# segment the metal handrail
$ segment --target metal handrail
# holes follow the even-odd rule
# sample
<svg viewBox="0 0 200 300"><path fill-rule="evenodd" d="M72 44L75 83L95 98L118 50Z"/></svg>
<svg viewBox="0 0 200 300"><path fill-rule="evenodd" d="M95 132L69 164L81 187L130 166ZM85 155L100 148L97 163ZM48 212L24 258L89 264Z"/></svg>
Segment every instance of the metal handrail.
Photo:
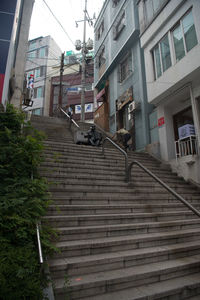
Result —
<svg viewBox="0 0 200 300"><path fill-rule="evenodd" d="M40 226L38 222L36 224L36 228L37 240L38 244L39 258L41 264L43 264L44 260L43 259L42 249L40 237L40 231L39 226ZM33 172L31 172L31 180L33 180Z"/></svg>
<svg viewBox="0 0 200 300"><path fill-rule="evenodd" d="M39 226L40 226L37 222L36 226L37 238L38 244L39 258L41 264L43 264L44 260L43 262L42 246L41 247L40 233Z"/></svg>
<svg viewBox="0 0 200 300"><path fill-rule="evenodd" d="M104 157L105 155L105 146L104 146L107 141L108 141L120 151L125 157L125 181L127 181L128 177L127 178L128 174L128 157L126 152L120 147L111 139L108 137L107 137L103 140L102 147L102 153Z"/></svg>
<svg viewBox="0 0 200 300"><path fill-rule="evenodd" d="M67 114L60 106L60 110L70 119L70 123L71 122L78 128L80 128L80 126Z"/></svg>
<svg viewBox="0 0 200 300"><path fill-rule="evenodd" d="M132 161L128 167L128 172L127 181L130 181L131 177L131 170L133 165L135 164L139 166L141 168L158 182L172 194L186 206L191 210L199 217L200 217L200 212L196 209L186 200L181 196L178 194L166 184L155 175L149 170L140 163L138 161L134 160L135 161Z"/></svg>

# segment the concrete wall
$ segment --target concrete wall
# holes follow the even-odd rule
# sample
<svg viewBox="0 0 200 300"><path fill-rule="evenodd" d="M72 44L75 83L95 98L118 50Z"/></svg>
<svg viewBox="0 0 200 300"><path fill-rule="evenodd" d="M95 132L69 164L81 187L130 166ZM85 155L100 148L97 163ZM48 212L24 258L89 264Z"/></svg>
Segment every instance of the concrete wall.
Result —
<svg viewBox="0 0 200 300"><path fill-rule="evenodd" d="M33 107L25 109L28 110L32 110L40 108L42 111L43 115L47 116L49 115L50 95L51 84L50 82L52 76L57 75L57 71L53 68L60 65L61 50L55 42L49 35L45 37L39 37L36 39L29 41L29 47L32 42L36 42L35 49L29 49L27 53L26 68L26 72L37 69L41 66L45 67L45 72L42 77L35 78L34 83L34 88L43 87L43 97L37 98L33 98ZM31 51L40 51L38 50L44 47L48 50L44 58L31 58Z"/></svg>
<svg viewBox="0 0 200 300"><path fill-rule="evenodd" d="M23 87L25 68L25 58L28 46L28 37L30 25L30 21L32 13L33 8L34 0L24 0L23 7L22 6L23 9L21 21L19 36L18 48L17 49L15 67L15 89L11 101L14 105L15 106L19 108L22 100Z"/></svg>
<svg viewBox="0 0 200 300"><path fill-rule="evenodd" d="M120 98L129 88L133 88L133 99L137 104L139 109L135 111L135 142L137 150L143 150L149 142L149 127L148 114L152 111L152 106L147 104L147 100L145 80L144 62L143 51L140 46L139 35L139 24L136 1L120 1L116 7L112 7L112 1L107 0L104 4L103 8L95 25L95 33L96 33L103 19L104 21L104 31L100 39L95 41L95 55L98 56L98 52L105 44L105 59L106 59L103 73L101 72L103 67L99 70L97 65L95 68L94 77L95 85L100 87L103 82L108 79L109 81L109 96L110 132L114 133L117 127L116 120L116 100ZM132 71L128 77L124 81L120 83L118 79L119 66L120 64L128 53L132 56ZM125 26L117 39L113 39L113 26L117 21L123 10L125 10L125 14L126 18L125 22ZM126 108L126 122L128 125L128 105Z"/></svg>
<svg viewBox="0 0 200 300"><path fill-rule="evenodd" d="M141 34L141 44L144 50L148 102L157 106L157 114L158 120L163 117L163 123L159 127L159 136L161 159L171 164L172 169L187 180L191 179L196 182L200 183L199 169L200 165L199 160L199 155L189 155L176 159L174 127L173 120L173 116L177 113L183 111L185 108L192 107L193 119L199 146L200 144L200 108L199 104L200 94L200 84L198 79L200 76L200 25L199 21L200 7L200 1L192 0L174 0L167 2L166 6L161 10L157 16ZM190 9L192 9L198 44L191 49L184 57L177 62L175 56L175 52L173 46L172 37L170 32L177 23ZM171 60L172 64L159 78L155 79L152 50L166 34L168 34L171 56ZM139 9L141 9L142 1L139 1Z"/></svg>

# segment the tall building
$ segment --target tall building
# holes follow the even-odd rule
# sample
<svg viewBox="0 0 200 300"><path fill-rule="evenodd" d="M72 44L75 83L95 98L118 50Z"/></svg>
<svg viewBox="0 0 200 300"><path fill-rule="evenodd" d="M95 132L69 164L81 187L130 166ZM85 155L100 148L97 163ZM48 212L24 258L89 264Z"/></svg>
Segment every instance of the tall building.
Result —
<svg viewBox="0 0 200 300"><path fill-rule="evenodd" d="M52 67L60 66L61 49L59 47L51 37L52 36L39 37L35 39L29 41L26 61L26 65L25 72L26 70L27 81L29 80L30 76L34 79L32 95L33 104L32 107L28 107L24 109L32 112L33 114L49 116L50 93L51 83L51 78L55 72Z"/></svg>
<svg viewBox="0 0 200 300"><path fill-rule="evenodd" d="M34 0L0 0L0 55L1 59L0 68L0 102L5 106L6 103L11 101L15 106L19 106L21 99L22 95L24 78L25 60L25 55L27 50L28 38L30 23L32 12Z"/></svg>
<svg viewBox="0 0 200 300"><path fill-rule="evenodd" d="M62 106L64 110L68 106L72 107L73 112L73 119L77 121L81 120L81 89L82 85L81 84L81 65L77 56L78 55L71 55L65 57L65 63L63 76L62 83ZM85 94L85 122L93 122L93 102L94 98L93 93L94 68L93 58L92 54L88 53L86 59L86 71ZM58 72L57 76L52 77L51 84L52 85L51 90L50 115L53 115L56 110L58 106L58 102L60 85L60 77Z"/></svg>
<svg viewBox="0 0 200 300"><path fill-rule="evenodd" d="M140 47L138 13L136 1L128 0L106 0L95 24L95 56L94 79L94 85L96 89L95 100L102 99L103 104L95 111L94 118L95 122L105 129L113 133L118 129L124 127L130 131L132 135L134 149L142 151L149 142L149 128L148 115L152 108L147 102L144 66L143 52Z"/></svg>
<svg viewBox="0 0 200 300"><path fill-rule="evenodd" d="M152 0L138 0L141 45L144 50L147 87L148 102L154 105L155 109L151 115L151 128L150 128L152 148L157 146L157 153L162 160L170 163L174 171L186 179L200 183L200 159L199 155L200 137L200 84L199 80L200 74L200 25L199 21L200 7L200 1L196 0L175 0L171 1L167 0L162 0L158 1Z"/></svg>

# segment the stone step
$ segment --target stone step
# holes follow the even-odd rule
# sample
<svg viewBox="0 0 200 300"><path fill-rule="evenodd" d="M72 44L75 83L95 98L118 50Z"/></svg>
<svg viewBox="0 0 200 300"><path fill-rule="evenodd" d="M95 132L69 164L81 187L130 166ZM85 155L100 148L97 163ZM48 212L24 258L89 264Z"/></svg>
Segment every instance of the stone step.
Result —
<svg viewBox="0 0 200 300"><path fill-rule="evenodd" d="M59 211L56 216L47 216L43 217L43 220L49 222L53 227L72 226L87 226L104 225L125 224L153 222L160 222L176 220L182 220L187 219L194 218L194 213L187 210L182 210L177 212L176 211L168 212L146 213L136 213L114 214L90 215L59 215Z"/></svg>
<svg viewBox="0 0 200 300"><path fill-rule="evenodd" d="M196 241L176 244L139 249L135 249L124 251L84 256L59 259L49 260L50 271L52 275L52 279L64 277L66 271L69 276L84 275L99 272L118 269L121 268L122 270L129 267L134 266L142 265L154 262L159 262L177 258L182 258L188 255L195 255L200 254L200 240Z"/></svg>
<svg viewBox="0 0 200 300"><path fill-rule="evenodd" d="M94 273L83 276L77 280L77 276L70 278L70 299L80 299L78 298L93 296L119 290L136 287L142 286L147 284L156 283L175 278L186 276L193 273L200 273L200 255L194 255L186 258L178 258L173 260L162 262L150 263L146 265L130 267L123 270L120 269L103 272ZM54 280L55 290L55 295L63 294L67 293L63 290L64 284L64 279L58 279Z"/></svg>
<svg viewBox="0 0 200 300"><path fill-rule="evenodd" d="M192 242L200 239L200 232L199 223L196 218L195 220L186 221L182 223L179 221L175 221L168 223L159 224L151 223L149 225L145 224L140 224L136 225L132 224L112 226L102 226L91 228L80 228L80 237L74 240L73 239L73 234L78 232L78 228L57 228L64 235L66 229L68 236L67 240L60 241L55 244L59 251L60 252L54 254L54 258L66 258L72 256L80 256L100 254L121 251L168 245L172 244ZM96 230L96 237L93 235L89 236L93 229L93 234ZM120 230L123 231L120 237ZM102 234L98 238L98 233ZM131 231L132 227L134 231ZM72 238L70 236L70 230L71 234ZM105 231L105 227L107 231Z"/></svg>
<svg viewBox="0 0 200 300"><path fill-rule="evenodd" d="M85 300L146 300L150 299L155 300L155 299L164 300L200 300L200 278L199 273L197 273L170 279L155 283L143 285L133 288L124 289L120 291L112 292L107 292L103 294L99 295L83 297L80 299ZM60 294L59 296L60 300L64 299Z"/></svg>
<svg viewBox="0 0 200 300"><path fill-rule="evenodd" d="M47 215L56 215L60 214L65 215L91 215L108 214L131 213L158 212L177 211L182 210L185 208L184 204L180 203L174 203L168 204L170 203L162 204L135 204L129 205L131 204L111 205L50 205L48 208ZM195 206L197 209L197 204ZM199 203L198 207L200 207Z"/></svg>
<svg viewBox="0 0 200 300"><path fill-rule="evenodd" d="M74 145L72 141L71 143L67 143L66 147L60 147L55 145L54 147L50 144L45 143L45 153L50 155L52 152L56 152L60 153L64 156L73 156L73 153L75 153L77 157L80 156L88 157L88 153L89 153L91 157L99 157L103 156L102 149L103 148L99 147L94 150L94 148L89 146L85 146L83 149L76 145ZM150 161L156 165L160 165L162 164L158 161L153 159L147 155L146 156L135 153L133 154L129 154L128 157L131 160L137 160L137 159L144 162L148 162ZM111 159L112 158L117 160L121 160L125 157L121 154L119 152L111 150L112 151L108 150L105 154L105 158L107 159Z"/></svg>
<svg viewBox="0 0 200 300"><path fill-rule="evenodd" d="M136 178L132 179L129 183L125 183L124 178L123 176L119 177L116 177L115 175L95 176L82 176L84 177L74 175L70 177L70 173L69 176L56 176L54 177L52 173L51 175L53 176L46 176L47 179L50 184L51 182L54 187L53 183L60 186L77 185L75 184L81 185L92 186L96 185L96 187L99 186L109 186L112 188L113 186L120 187L124 187L127 189L131 187L135 189L136 188L162 188L162 186L157 181L149 179L143 179L142 177L142 181L141 183L141 178ZM192 187L188 187L187 183L177 181L177 182L171 181L173 182L166 181L169 187L175 190L177 189L181 190L182 189L183 194L185 190L189 191L193 194L196 190L196 189Z"/></svg>
<svg viewBox="0 0 200 300"><path fill-rule="evenodd" d="M100 194L91 191L89 192L84 192L74 191L74 189L69 192L65 189L58 190L54 190L51 198L53 202L54 199L55 204L104 204L108 203L109 204L114 204L118 203L123 204L129 204L133 203L137 204L146 203L162 203L162 201L168 202L180 203L180 201L175 198L172 194L154 192L150 194L144 192L136 193L138 194L124 193L110 193L102 192L100 198ZM195 195L185 194L183 198L193 205L198 204L200 199L199 195Z"/></svg>
<svg viewBox="0 0 200 300"><path fill-rule="evenodd" d="M122 157L120 158L115 157L112 153L109 158L108 156L104 157L101 153L92 153L88 156L87 152L85 154L81 152L76 152L72 150L68 153L64 153L60 151L49 151L45 150L45 156L47 161L53 160L53 159L56 153L59 159L60 160L64 162L69 161L80 163L84 162L91 163L98 163L102 164L103 163L116 164L116 163L121 166L124 166L124 160ZM136 160L143 164L146 167L153 167L154 169L159 167L161 165L158 163L153 162L155 161L140 159L135 158L133 159L129 159L129 162ZM137 166L134 166L133 169L141 169ZM164 169L165 173L167 170L165 169ZM72 151L74 152L72 155ZM168 170L168 172L170 172L170 170Z"/></svg>
<svg viewBox="0 0 200 300"><path fill-rule="evenodd" d="M87 174L88 172L92 173L96 172L97 174L105 172L108 174L112 174L121 175L125 176L125 167L122 163L122 165L114 165L108 162L100 165L98 164L89 164L86 162L84 162L77 164L70 161L66 162L62 162L57 159L56 155L54 160L49 160L42 163L40 169L46 171L50 169L53 171L62 172L66 172L71 173L75 172L81 174ZM166 172L157 168L155 168L151 170L155 175L162 179L166 177L166 176L172 178L178 178L175 175L170 173L171 172ZM140 169L138 169L135 176L137 177L137 175L146 176L146 173ZM132 178L134 178L133 172L132 174ZM151 178L150 175L149 178Z"/></svg>
<svg viewBox="0 0 200 300"><path fill-rule="evenodd" d="M109 169L108 171L102 169L98 169L98 173L96 169L89 169L85 170L85 172L80 173L74 168L70 170L60 169L55 168L55 169L50 168L47 168L41 166L39 169L41 177L42 176L48 178L76 178L80 179L93 178L95 174L95 178L102 179L102 180L108 177L113 176L118 180L124 180L124 171L118 172L113 171ZM155 180L141 170L136 173L133 177L135 181L138 181L143 180L141 181L155 182ZM182 178L176 176L172 176L169 174L164 174L162 175L162 179L166 182L174 182L186 185L188 184L186 182L182 180ZM49 173L49 169L52 171L50 172Z"/></svg>
<svg viewBox="0 0 200 300"><path fill-rule="evenodd" d="M132 195L137 194L145 193L150 194L167 193L166 189L158 184L148 186L142 185L135 183L132 185L122 182L119 184L112 182L111 183L107 182L106 184L92 185L92 183L87 185L83 183L78 185L74 182L67 183L61 182L53 182L55 183L49 186L49 191L53 193L65 193L66 195L69 193L73 194L74 196L80 194L86 193L94 196L98 193L102 193L102 198L108 194L118 195L117 194L121 195L122 194L126 195L131 193ZM174 191L179 194L185 198L186 195L195 195L199 197L199 192L194 189L190 189L184 186L180 187L179 186L175 188L174 187Z"/></svg>

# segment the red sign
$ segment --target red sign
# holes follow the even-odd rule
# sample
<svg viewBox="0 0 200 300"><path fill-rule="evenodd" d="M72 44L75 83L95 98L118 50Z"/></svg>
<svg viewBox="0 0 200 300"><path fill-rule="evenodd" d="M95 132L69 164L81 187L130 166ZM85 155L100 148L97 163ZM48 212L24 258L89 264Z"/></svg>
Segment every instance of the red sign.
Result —
<svg viewBox="0 0 200 300"><path fill-rule="evenodd" d="M164 117L162 117L158 119L158 127L160 127L165 124L165 122Z"/></svg>

